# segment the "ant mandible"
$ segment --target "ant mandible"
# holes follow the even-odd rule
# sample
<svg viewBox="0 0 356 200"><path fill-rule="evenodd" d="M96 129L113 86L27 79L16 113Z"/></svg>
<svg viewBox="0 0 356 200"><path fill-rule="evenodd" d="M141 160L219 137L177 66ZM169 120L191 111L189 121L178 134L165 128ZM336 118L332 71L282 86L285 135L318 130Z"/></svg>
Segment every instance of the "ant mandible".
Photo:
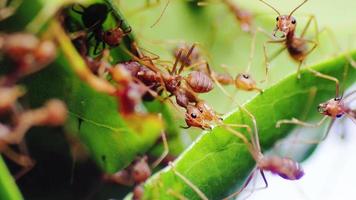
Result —
<svg viewBox="0 0 356 200"><path fill-rule="evenodd" d="M84 5L76 4L82 9L80 10L76 9L74 5L72 8L73 11L81 15L82 22L89 33L87 39L87 44L94 36L96 43L94 49L94 53L95 55L99 54L98 49L99 45L101 44L104 50L107 43L111 47L115 47L120 44L124 36L128 35L132 30L130 26L126 31L122 29L123 20L120 20L117 27L106 31L103 30L103 25L108 16L111 11L106 4L100 3L96 3L86 7L82 6Z"/></svg>
<svg viewBox="0 0 356 200"><path fill-rule="evenodd" d="M265 42L263 46L264 50L265 63L266 73L266 77L264 81L268 79L269 69L269 62L275 58L287 48L289 54L294 61L299 62L297 73L300 79L300 70L302 65L309 54L313 52L316 48L318 44L318 29L316 24L316 20L314 16L310 16L299 38L295 35L295 31L297 23L296 19L291 15L309 0L304 0L301 4L291 11L289 15L281 15L279 11L271 5L263 0L258 0L260 1L268 6L274 10L278 15L276 19L277 22L275 30L273 32L273 36L275 37L278 30L284 34L280 37L283 39L277 40L273 39ZM274 54L272 58L269 58L267 54L267 44L281 44L281 42L284 46ZM312 40L306 39L304 37L310 25L314 19L316 34L316 41ZM308 42L314 45L310 49L309 50L307 46ZM263 30L259 29L259 31L264 33L270 35L266 33Z"/></svg>

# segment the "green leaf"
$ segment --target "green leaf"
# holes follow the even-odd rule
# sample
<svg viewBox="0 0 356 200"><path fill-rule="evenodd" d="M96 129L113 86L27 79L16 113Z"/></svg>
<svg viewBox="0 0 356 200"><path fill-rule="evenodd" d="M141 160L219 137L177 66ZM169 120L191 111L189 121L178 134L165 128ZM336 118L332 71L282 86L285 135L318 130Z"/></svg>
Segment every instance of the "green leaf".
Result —
<svg viewBox="0 0 356 200"><path fill-rule="evenodd" d="M77 135L90 151L92 157L103 170L110 173L113 173L127 166L137 155L145 153L155 142L164 126L157 115L148 114L148 115L125 117L124 119L118 112L118 100L114 97L96 91L80 80L73 70L79 74L87 70L84 62L75 49L68 38L58 29L53 29L56 36L60 44L61 52L55 62L39 73L27 78L28 93L30 101L34 105L39 105L49 98L58 98L62 99L67 103L70 115L67 125L68 131ZM55 21L50 28L54 27L58 28L57 24Z"/></svg>
<svg viewBox="0 0 356 200"><path fill-rule="evenodd" d="M234 190L236 186L240 186L253 168L255 163L243 142L223 127L216 127L212 131L203 133L196 142L189 147L174 163L176 169L205 193L209 199L219 199L225 197ZM335 96L335 83L327 80L321 79L304 70L303 70L301 79L297 79L295 74L291 75L274 85L265 90L263 94L257 96L243 106L255 115L257 121L261 145L263 150L270 149L276 141L283 138L289 133L293 126L283 126L280 129L275 127L277 121L283 119L289 119L293 117L300 118L304 116L307 110L309 118L317 115L316 105ZM167 193L168 189L192 199L199 199L195 192L173 173L171 168L167 167L155 175L145 183L145 194L144 199L175 199L172 195ZM326 74L334 76L343 81L344 67L348 66L345 58L342 56L311 67L312 68ZM249 116L237 109L226 116L224 123L233 124L247 124L252 125ZM350 69L345 84L348 85L355 82L356 73L356 69ZM312 101L311 107L307 107L310 97L311 91L317 89L315 97ZM356 58L356 52L353 52L353 57Z"/></svg>
<svg viewBox="0 0 356 200"><path fill-rule="evenodd" d="M4 161L2 157L0 155L0 175L1 173L0 180L0 198L6 200L19 200L23 199L23 198L17 186L13 177L8 170Z"/></svg>

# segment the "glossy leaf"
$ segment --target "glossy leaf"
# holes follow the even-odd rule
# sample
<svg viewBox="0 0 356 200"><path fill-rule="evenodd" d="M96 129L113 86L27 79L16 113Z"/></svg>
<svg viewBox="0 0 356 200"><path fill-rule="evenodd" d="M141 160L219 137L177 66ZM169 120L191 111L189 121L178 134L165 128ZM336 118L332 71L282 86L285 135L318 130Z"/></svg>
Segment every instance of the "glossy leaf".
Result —
<svg viewBox="0 0 356 200"><path fill-rule="evenodd" d="M229 192L233 191L236 185L240 186L243 181L254 167L255 163L243 142L224 128L222 127L216 127L212 131L203 133L196 142L189 147L174 163L176 169L185 176L206 194L209 199L219 199L227 196ZM335 96L335 84L333 82L319 78L304 70L301 79L297 79L294 73L276 84L265 90L263 94L257 96L243 106L256 116L259 132L261 145L264 150L270 149L276 141L283 138L289 133L293 126L283 126L280 129L275 127L277 121L281 119L289 119L293 117L301 118L307 111L309 118L317 115L316 106L319 103ZM172 169L169 167L154 175L145 185L145 199L176 199L170 194L166 192L171 190L177 193L193 199L199 199L193 190L172 173ZM342 81L346 62L344 57L338 57L311 67L314 69L326 74L334 76ZM247 124L252 125L249 117L238 109L225 116L224 123ZM345 84L348 85L355 82L356 73L356 69L350 69ZM311 95L313 90L316 90L316 96ZM356 57L356 51L352 54ZM310 103L307 99L311 99Z"/></svg>
<svg viewBox="0 0 356 200"><path fill-rule="evenodd" d="M5 200L9 199L14 200L19 200L23 199L23 198L17 186L13 177L8 170L4 161L2 157L0 155L0 175L1 173L0 180L0 199L4 199Z"/></svg>

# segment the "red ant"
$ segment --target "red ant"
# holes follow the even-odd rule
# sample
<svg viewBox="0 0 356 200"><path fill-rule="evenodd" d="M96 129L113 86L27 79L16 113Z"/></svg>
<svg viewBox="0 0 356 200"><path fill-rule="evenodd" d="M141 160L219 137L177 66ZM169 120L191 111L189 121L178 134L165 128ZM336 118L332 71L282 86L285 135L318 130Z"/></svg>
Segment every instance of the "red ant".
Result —
<svg viewBox="0 0 356 200"><path fill-rule="evenodd" d="M150 167L147 161L147 156L142 156L144 157L138 158L130 165L130 166L125 169L118 172L112 175L107 175L107 174L103 176L104 180L108 182L112 182L117 184L130 186L131 185L135 185L134 189L133 190L133 198L134 200L138 200L142 199L144 193L144 189L142 184L151 176L152 172Z"/></svg>
<svg viewBox="0 0 356 200"><path fill-rule="evenodd" d="M265 42L263 46L264 50L266 73L266 80L269 72L269 62L276 57L286 49L287 49L289 54L295 61L299 62L297 73L300 79L300 71L301 67L308 55L314 51L318 44L317 41L305 39L304 37L313 19L315 23L316 35L316 40L318 40L318 29L316 25L316 20L314 16L311 16L308 20L300 36L300 37L295 36L295 31L297 23L296 19L292 16L294 12L307 2L309 0L304 0L301 4L291 11L289 15L281 15L279 11L269 4L263 0L258 0L260 1L268 6L274 10L278 15L276 19L277 22L276 27L273 33L273 36L276 36L277 31L280 31L284 34L280 37L284 39L278 40L272 40ZM277 43L283 43L284 47L277 51L273 56L273 58L268 58L267 51L267 44L275 44ZM313 44L312 48L308 49L307 44L309 43Z"/></svg>
<svg viewBox="0 0 356 200"><path fill-rule="evenodd" d="M79 4L78 5L82 10L77 10L73 5L72 10L81 15L82 22L89 33L87 39L87 44L94 36L96 43L94 49L94 53L95 55L99 54L98 49L99 45L102 44L102 49L105 49L105 45L107 44L111 47L115 47L119 45L124 37L129 34L133 30L129 27L126 31L122 29L123 20L120 20L117 27L106 31L103 30L103 23L107 20L108 15L111 11L106 4L100 3L96 3L86 7Z"/></svg>
<svg viewBox="0 0 356 200"><path fill-rule="evenodd" d="M252 179L259 170L262 176L266 186L264 187L268 187L268 183L264 175L264 171L269 171L280 176L281 177L288 180L297 180L301 178L304 174L303 170L300 165L300 164L290 159L285 157L273 156L264 156L261 151L259 140L257 125L255 118L251 113L241 106L240 108L252 118L254 130L253 133L249 130L251 141L250 143L245 135L239 132L234 129L229 125L222 125L225 129L233 134L242 140L242 141L247 147L252 156L256 162L256 167L246 180L241 189L225 198L223 199L230 199L236 196L242 192L248 185ZM203 199L207 199L203 192L200 191L197 187L181 174L172 167L173 172L183 180Z"/></svg>
<svg viewBox="0 0 356 200"><path fill-rule="evenodd" d="M253 17L254 17L252 13L244 9L243 9L234 2L231 0L222 0L222 4L223 2L228 8L235 18L240 24L241 29L245 32L252 32L253 30ZM199 1L198 4L198 6L202 6L206 4L208 2L204 1Z"/></svg>
<svg viewBox="0 0 356 200"><path fill-rule="evenodd" d="M19 111L16 107L17 99L24 94L24 90L17 86L10 87L0 87L0 115L9 114L14 115L10 118L12 119L13 127L0 123L0 152L6 155L10 159L16 163L23 167L23 168L20 172L15 175L16 179L19 178L27 172L34 166L34 162L32 159L25 155L18 153L11 149L9 145L13 145L14 144L18 145L22 142L26 132L33 126L42 126L46 125L53 126L57 126L61 125L65 122L67 114L67 110L65 105L62 101L58 100L49 100L43 107L32 110L23 111Z"/></svg>
<svg viewBox="0 0 356 200"><path fill-rule="evenodd" d="M252 39L251 46L250 56L246 71L244 73L240 73L234 78L228 73L218 73L212 70L211 69L207 61L204 60L198 51L194 52L194 57L190 58L182 57L185 58L180 60L183 63L188 63L192 66L198 68L198 71L202 74L207 74L218 86L227 96L232 97L228 93L221 85L234 85L238 89L246 91L251 91L256 90L262 93L262 90L256 86L256 81L252 77L249 72L252 64L252 60L254 55L256 34L254 34ZM181 45L181 48L186 48L185 46ZM202 78L198 80L203 80Z"/></svg>
<svg viewBox="0 0 356 200"><path fill-rule="evenodd" d="M333 125L337 118L340 118L344 116L348 117L350 119L356 124L356 110L351 108L350 108L348 100L349 98L352 100L351 96L352 97L356 92L356 91L351 92L345 96L337 97L331 99L325 102L319 104L317 108L319 113L325 116L318 122L319 123L313 124L307 123L294 118L290 120L279 120L275 126L279 128L282 124L294 124L309 127L318 127L322 125L326 120L329 116L332 120L329 124L327 129L319 140L315 141L308 141L308 143L319 143L326 139Z"/></svg>
<svg viewBox="0 0 356 200"><path fill-rule="evenodd" d="M152 173L152 169L156 167L167 157L169 150L167 139L164 131L162 131L161 136L164 148L164 150L160 157L153 162L151 166L148 164L148 160L147 156L145 156L138 158L133 162L132 162L130 166L125 169L118 172L112 175L104 175L103 180L113 182L118 184L130 186L131 185L135 185L133 192L133 199L138 200L142 199L144 192L143 183L150 177Z"/></svg>
<svg viewBox="0 0 356 200"><path fill-rule="evenodd" d="M17 66L13 69L9 69L11 70L10 75L8 75L6 79L7 84L11 84L15 82L19 78L39 70L41 69L49 63L53 61L56 56L56 47L54 43L50 40L40 40L35 36L31 34L25 33L13 33L11 34L4 34L0 35L0 53L5 56L13 62Z"/></svg>

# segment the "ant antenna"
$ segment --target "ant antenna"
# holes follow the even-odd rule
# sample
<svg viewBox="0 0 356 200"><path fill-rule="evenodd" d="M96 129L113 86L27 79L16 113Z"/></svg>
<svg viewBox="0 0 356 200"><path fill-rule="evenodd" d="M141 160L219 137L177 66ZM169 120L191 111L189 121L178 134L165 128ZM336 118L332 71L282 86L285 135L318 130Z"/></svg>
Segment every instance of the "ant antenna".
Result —
<svg viewBox="0 0 356 200"><path fill-rule="evenodd" d="M274 10L279 16L281 15L279 11L270 4L266 2L263 0L258 0L263 3ZM298 9L301 5L298 7L297 7ZM294 11L291 13L292 14Z"/></svg>
<svg viewBox="0 0 356 200"><path fill-rule="evenodd" d="M293 10L291 12L289 15L289 17L291 17L293 13L297 10L309 0L304 0L304 2L303 2Z"/></svg>
<svg viewBox="0 0 356 200"><path fill-rule="evenodd" d="M155 24L153 24L149 27L152 28L158 24L158 23L161 19L166 11L166 9L167 9L170 2L170 0L167 0L167 2L164 8L159 17L154 23Z"/></svg>

